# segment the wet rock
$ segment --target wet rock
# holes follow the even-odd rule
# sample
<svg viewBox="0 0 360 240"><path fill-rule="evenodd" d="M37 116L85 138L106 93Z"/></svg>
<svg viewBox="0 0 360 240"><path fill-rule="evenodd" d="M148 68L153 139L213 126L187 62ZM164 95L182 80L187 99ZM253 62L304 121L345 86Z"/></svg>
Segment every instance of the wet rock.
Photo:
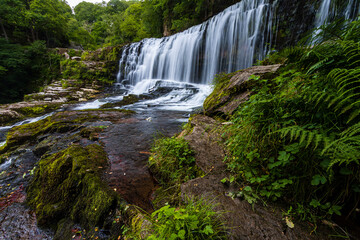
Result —
<svg viewBox="0 0 360 240"><path fill-rule="evenodd" d="M0 109L0 124L3 123L10 122L23 118L23 115L13 110L5 109Z"/></svg>
<svg viewBox="0 0 360 240"><path fill-rule="evenodd" d="M196 150L195 159L196 157L196 163L199 168L206 173L217 171L226 171L226 166L223 162L225 155L224 149L217 141L221 138L220 134L215 129L222 125L213 119L209 117L202 115L195 115L191 120L192 129L190 134L184 136L184 139L188 141L191 148Z"/></svg>
<svg viewBox="0 0 360 240"><path fill-rule="evenodd" d="M16 203L11 206L5 209L4 211L0 212L0 240L19 239L35 239L48 240L52 239L51 233L42 230L38 228L35 213L28 208L23 205L19 203Z"/></svg>
<svg viewBox="0 0 360 240"><path fill-rule="evenodd" d="M281 65L270 65L268 66L256 66L243 70L239 71L232 75L228 82L222 83L222 85L214 90L209 97L205 100L204 105L204 110L206 115L211 116L220 115L225 117L229 117L242 103L248 100L252 92L247 84L249 82L249 78L253 75L257 76L261 76L265 74L273 73L277 71Z"/></svg>
<svg viewBox="0 0 360 240"><path fill-rule="evenodd" d="M86 147L82 147L77 145L73 145L63 151L54 154L40 160L39 165L34 178L31 182L27 190L27 202L31 207L35 209L39 224L50 226L69 215L72 220L80 223L88 228L92 228L98 225L108 215L111 210L117 206L117 195L110 188L105 185L101 179L102 172L107 163L106 154L100 145L93 144Z"/></svg>
<svg viewBox="0 0 360 240"><path fill-rule="evenodd" d="M99 89L100 87L96 85L87 86L84 88L80 88L76 80L68 80L64 79L60 81L56 81L45 87L43 91L38 93L29 94L24 97L24 101L16 103L0 105L0 125L10 124L25 118L34 117L42 115L51 112L60 108L66 103L73 101L83 102L97 97L100 93Z"/></svg>

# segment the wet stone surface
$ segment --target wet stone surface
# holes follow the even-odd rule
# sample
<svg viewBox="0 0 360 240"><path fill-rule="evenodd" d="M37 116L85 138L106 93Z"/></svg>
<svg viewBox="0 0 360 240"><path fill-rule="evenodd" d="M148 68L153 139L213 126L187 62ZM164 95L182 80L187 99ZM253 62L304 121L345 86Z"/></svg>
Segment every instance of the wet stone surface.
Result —
<svg viewBox="0 0 360 240"><path fill-rule="evenodd" d="M136 205L148 211L153 211L150 199L156 184L147 167L147 162L152 140L157 136L170 136L181 131L181 124L188 116L186 112L168 111L163 111L156 109L144 109L135 114L129 114L119 111L70 111L57 113L52 118L52 122L57 123L61 122L69 126L66 131L46 132L42 133L4 158L5 160L0 166L0 239L50 239L54 238L54 232L47 232L38 227L35 213L26 204L26 190L33 176L35 167L40 158L63 150L74 144L78 144L84 147L97 142L103 146L109 159L109 163L103 177L110 187L120 195L127 203ZM83 119L79 123L77 119Z"/></svg>
<svg viewBox="0 0 360 240"><path fill-rule="evenodd" d="M111 188L122 196L128 203L136 205L148 211L152 210L150 198L156 184L147 167L147 162L149 155L149 151L151 147L151 143L155 137L164 136L171 136L181 130L181 124L178 120L184 118L184 112L146 111L138 114L130 121L112 124L103 131L100 136L100 140L104 145L105 150L108 155L110 164L108 169L105 174L105 178Z"/></svg>
<svg viewBox="0 0 360 240"><path fill-rule="evenodd" d="M49 234L38 228L35 213L28 208L24 203L26 198L26 194L25 190L29 182L33 168L38 159L34 155L31 149L22 149L11 155L7 159L4 163L0 165L0 240L19 239L50 239Z"/></svg>

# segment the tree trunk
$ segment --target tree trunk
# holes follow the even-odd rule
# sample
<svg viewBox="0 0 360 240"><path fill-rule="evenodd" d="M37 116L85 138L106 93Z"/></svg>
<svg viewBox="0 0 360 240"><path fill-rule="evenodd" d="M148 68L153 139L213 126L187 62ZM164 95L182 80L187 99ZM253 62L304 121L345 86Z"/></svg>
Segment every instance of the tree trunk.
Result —
<svg viewBox="0 0 360 240"><path fill-rule="evenodd" d="M46 36L47 47L49 47L49 41L48 32L46 31L45 30Z"/></svg>
<svg viewBox="0 0 360 240"><path fill-rule="evenodd" d="M31 33L33 42L35 42L35 38L34 29L32 25L31 28Z"/></svg>
<svg viewBox="0 0 360 240"><path fill-rule="evenodd" d="M9 42L9 41L5 28L3 24L3 21L0 17L0 24L4 35L7 42Z"/></svg>

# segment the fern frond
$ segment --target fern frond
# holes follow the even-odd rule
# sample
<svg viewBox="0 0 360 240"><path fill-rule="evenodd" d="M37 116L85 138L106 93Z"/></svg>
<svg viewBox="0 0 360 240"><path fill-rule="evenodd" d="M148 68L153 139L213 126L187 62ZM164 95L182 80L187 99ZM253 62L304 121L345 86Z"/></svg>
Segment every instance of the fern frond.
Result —
<svg viewBox="0 0 360 240"><path fill-rule="evenodd" d="M318 62L311 66L307 72L307 74L310 74L325 66L334 62L333 58L332 60L331 58L330 62L328 57Z"/></svg>
<svg viewBox="0 0 360 240"><path fill-rule="evenodd" d="M324 142L324 147L326 144L327 140L327 136L323 134L320 134L318 131L314 130L308 130L300 126L296 125L295 125L293 126L292 126L280 129L276 132L280 133L281 138L290 137L290 141L294 141L298 139L300 144L306 142L306 148L310 146L312 142L315 150L318 147L321 142Z"/></svg>
<svg viewBox="0 0 360 240"><path fill-rule="evenodd" d="M360 110L358 107L358 109L354 111L351 113L347 122L348 124L350 122L358 116L360 115Z"/></svg>
<svg viewBox="0 0 360 240"><path fill-rule="evenodd" d="M340 138L332 142L326 146L323 150L321 154L324 155L330 155L333 159L328 167L330 168L336 164L349 164L353 162L359 164L360 156L360 123L358 123L345 130L340 134Z"/></svg>
<svg viewBox="0 0 360 240"><path fill-rule="evenodd" d="M356 43L352 41L351 42L347 41L347 43L344 49L345 53L345 55L348 59L347 60L351 67L356 66L360 63L360 42Z"/></svg>

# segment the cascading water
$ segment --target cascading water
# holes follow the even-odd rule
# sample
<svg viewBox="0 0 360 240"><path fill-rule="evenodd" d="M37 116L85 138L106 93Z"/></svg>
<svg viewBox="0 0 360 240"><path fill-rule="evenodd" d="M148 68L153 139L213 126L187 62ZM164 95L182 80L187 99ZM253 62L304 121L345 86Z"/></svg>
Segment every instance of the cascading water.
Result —
<svg viewBox="0 0 360 240"><path fill-rule="evenodd" d="M322 0L321 4L317 13L314 26L318 28L322 25L327 23L335 16L339 17L340 16L344 17L345 20L354 20L360 13L360 1L356 0L349 0L344 4L342 8L338 9L335 6L335 0Z"/></svg>
<svg viewBox="0 0 360 240"><path fill-rule="evenodd" d="M357 0L349 0L347 6L345 10L345 14L344 15L345 19L355 19L359 14L360 16L360 2Z"/></svg>
<svg viewBox="0 0 360 240"><path fill-rule="evenodd" d="M244 0L230 7L201 25L195 26L185 31L166 38L156 39L146 39L140 42L131 44L124 49L120 62L120 70L118 76L118 82L122 82L134 86L141 81L145 79L160 79L173 80L181 82L207 84L213 79L214 75L220 72L230 72L248 67L254 63L254 59L263 59L271 46L265 44L271 42L272 10L272 6L268 0Z"/></svg>
<svg viewBox="0 0 360 240"><path fill-rule="evenodd" d="M329 17L332 9L330 8L331 4L331 0L323 0L321 4L317 14L316 16L315 23L315 27L317 28L326 23L327 23Z"/></svg>

